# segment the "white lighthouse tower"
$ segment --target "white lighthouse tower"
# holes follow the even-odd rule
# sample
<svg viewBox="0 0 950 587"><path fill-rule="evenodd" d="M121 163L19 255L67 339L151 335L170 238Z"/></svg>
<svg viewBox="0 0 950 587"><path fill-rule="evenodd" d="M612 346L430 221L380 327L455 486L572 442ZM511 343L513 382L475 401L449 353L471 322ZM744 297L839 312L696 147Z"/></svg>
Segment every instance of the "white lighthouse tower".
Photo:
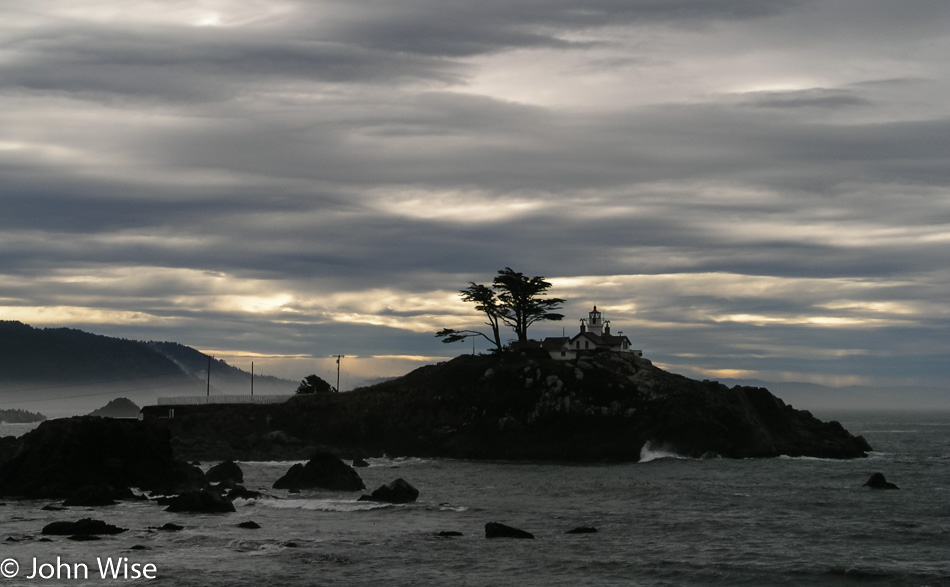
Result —
<svg viewBox="0 0 950 587"><path fill-rule="evenodd" d="M599 336L604 334L604 324L602 314L595 305L589 313L589 316L587 324L587 331Z"/></svg>

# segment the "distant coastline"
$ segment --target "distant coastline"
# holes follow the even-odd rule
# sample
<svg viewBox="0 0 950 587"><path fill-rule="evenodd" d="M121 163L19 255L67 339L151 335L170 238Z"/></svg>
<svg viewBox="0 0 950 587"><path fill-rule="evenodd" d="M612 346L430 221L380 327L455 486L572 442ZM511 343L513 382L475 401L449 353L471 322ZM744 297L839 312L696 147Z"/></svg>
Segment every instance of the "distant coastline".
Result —
<svg viewBox="0 0 950 587"><path fill-rule="evenodd" d="M16 424L37 423L47 420L46 416L40 413L19 409L0 409L0 424Z"/></svg>

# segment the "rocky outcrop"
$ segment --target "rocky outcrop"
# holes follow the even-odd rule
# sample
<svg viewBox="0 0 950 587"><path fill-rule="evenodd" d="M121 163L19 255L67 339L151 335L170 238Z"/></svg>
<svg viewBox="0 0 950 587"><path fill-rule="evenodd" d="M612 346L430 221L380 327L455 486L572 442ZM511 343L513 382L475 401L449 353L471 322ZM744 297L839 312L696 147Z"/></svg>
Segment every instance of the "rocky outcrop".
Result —
<svg viewBox="0 0 950 587"><path fill-rule="evenodd" d="M892 483L888 482L883 474L879 472L875 472L863 486L875 489L899 489L899 487Z"/></svg>
<svg viewBox="0 0 950 587"><path fill-rule="evenodd" d="M528 539L535 539L534 535L529 532L503 524L495 522L490 522L485 525L485 538L505 538Z"/></svg>
<svg viewBox="0 0 950 587"><path fill-rule="evenodd" d="M419 491L401 477L389 483L381 486L369 495L364 495L360 497L359 501L371 501L398 504L402 504L416 501L419 495Z"/></svg>
<svg viewBox="0 0 950 587"><path fill-rule="evenodd" d="M188 416L167 421L183 444L223 442L230 447L259 447L268 434L279 431L299 441L298 446L325 446L344 453L372 455L386 454L479 459L586 461L637 461L644 445L660 446L685 457L717 455L727 458L769 457L782 455L833 458L863 457L871 448L863 438L851 435L838 422L822 422L806 411L795 409L762 388L723 385L713 381L698 381L664 371L647 360L629 353L590 352L568 361L555 361L545 353L507 353L488 356L465 355L444 363L423 367L397 379L347 393L298 396L281 405L236 407L194 406L180 411ZM258 429L250 434L246 422L253 422Z"/></svg>
<svg viewBox="0 0 950 587"><path fill-rule="evenodd" d="M0 465L0 495L34 499L83 497L98 494L118 498L128 497L128 489L134 487L153 492L168 493L207 485L201 470L176 460L172 453L168 431L150 423L133 420L117 420L86 416L46 421L34 430L20 438L11 457Z"/></svg>
<svg viewBox="0 0 950 587"><path fill-rule="evenodd" d="M365 489L365 485L354 469L332 454L323 452L314 454L306 464L294 464L287 473L273 484L273 489L306 489L317 488L342 491L354 491Z"/></svg>

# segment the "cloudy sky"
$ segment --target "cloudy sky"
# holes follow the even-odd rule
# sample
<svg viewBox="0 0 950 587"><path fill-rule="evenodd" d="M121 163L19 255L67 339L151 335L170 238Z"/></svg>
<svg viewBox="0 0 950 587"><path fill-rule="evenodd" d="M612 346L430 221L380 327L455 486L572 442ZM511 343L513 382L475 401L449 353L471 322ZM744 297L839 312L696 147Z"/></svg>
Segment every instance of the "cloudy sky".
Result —
<svg viewBox="0 0 950 587"><path fill-rule="evenodd" d="M504 266L550 279L553 295L567 299L564 322L536 325L533 336L573 334L593 303L655 363L689 376L814 382L830 385L947 385L950 359L950 4L942 0L504 0L29 0L0 6L0 318L143 340L173 340L214 354L237 366L293 379L335 373L331 354L344 353L343 388L466 352L466 344L444 345L432 335L442 327L478 327L480 318L457 294L469 281L488 282Z"/></svg>

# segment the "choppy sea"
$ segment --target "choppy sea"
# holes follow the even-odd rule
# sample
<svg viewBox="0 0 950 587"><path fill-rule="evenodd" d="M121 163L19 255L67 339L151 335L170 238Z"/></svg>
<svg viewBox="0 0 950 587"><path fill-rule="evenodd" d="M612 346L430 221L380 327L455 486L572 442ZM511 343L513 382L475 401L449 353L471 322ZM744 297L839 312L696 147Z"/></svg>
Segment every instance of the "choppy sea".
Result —
<svg viewBox="0 0 950 587"><path fill-rule="evenodd" d="M950 413L839 413L817 415L840 420L850 432L864 435L876 450L869 458L844 461L804 458L690 460L647 448L637 464L584 465L416 459L370 459L371 467L358 470L370 490L402 476L421 491L419 501L404 506L358 502L359 493L311 491L295 495L269 488L290 466L291 462L241 462L246 486L269 494L259 499L236 502L237 513L214 515L175 514L149 502L127 502L108 507L42 511L45 501L6 502L0 509L0 585L99 585L111 583L161 585L517 585L521 586L634 585L890 585L927 586L950 585ZM42 542L41 529L49 522L93 517L130 530L95 542L75 542L60 536ZM483 525L494 520L534 533L535 540L485 539ZM156 578L129 580L100 576L99 563L123 570L147 569ZM861 486L875 472L882 472L900 491L871 490ZM565 534L578 526L596 527L597 534ZM168 521L185 527L177 532L154 530ZM260 529L241 529L237 523L254 520ZM440 537L439 532L460 532L462 536Z"/></svg>

